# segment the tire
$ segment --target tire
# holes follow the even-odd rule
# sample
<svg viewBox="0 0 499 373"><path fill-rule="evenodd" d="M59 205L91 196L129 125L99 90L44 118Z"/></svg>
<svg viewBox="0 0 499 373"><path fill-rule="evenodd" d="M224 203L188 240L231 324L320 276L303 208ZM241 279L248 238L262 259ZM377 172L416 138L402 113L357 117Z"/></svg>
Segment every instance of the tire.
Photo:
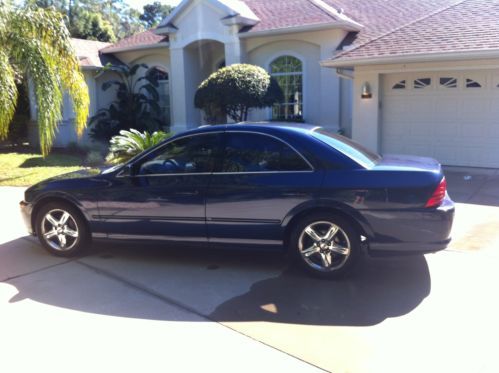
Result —
<svg viewBox="0 0 499 373"><path fill-rule="evenodd" d="M89 231L85 220L79 210L68 204L61 202L51 202L41 207L36 217L35 225L36 233L42 246L49 252L54 255L64 257L71 257L82 253L89 243Z"/></svg>
<svg viewBox="0 0 499 373"><path fill-rule="evenodd" d="M355 264L358 260L360 253L360 235L354 228L352 223L345 218L331 214L320 213L310 215L300 220L291 233L289 242L295 261L299 263L306 271L314 276L325 279L333 279L342 277L350 272Z"/></svg>

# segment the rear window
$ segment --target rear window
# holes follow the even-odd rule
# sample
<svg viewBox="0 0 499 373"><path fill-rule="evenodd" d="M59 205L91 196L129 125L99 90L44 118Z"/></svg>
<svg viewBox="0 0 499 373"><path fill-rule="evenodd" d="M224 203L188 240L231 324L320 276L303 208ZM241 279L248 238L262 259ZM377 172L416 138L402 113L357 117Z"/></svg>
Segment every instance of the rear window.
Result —
<svg viewBox="0 0 499 373"><path fill-rule="evenodd" d="M334 148L366 168L371 168L382 159L380 155L368 149L352 140L340 135L331 133L321 128L312 131L313 136Z"/></svg>

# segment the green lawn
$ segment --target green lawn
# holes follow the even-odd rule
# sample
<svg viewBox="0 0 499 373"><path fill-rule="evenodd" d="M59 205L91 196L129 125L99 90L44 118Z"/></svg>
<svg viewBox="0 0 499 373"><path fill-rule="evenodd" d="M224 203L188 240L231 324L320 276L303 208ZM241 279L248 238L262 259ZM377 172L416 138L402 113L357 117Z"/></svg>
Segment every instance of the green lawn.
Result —
<svg viewBox="0 0 499 373"><path fill-rule="evenodd" d="M72 155L56 153L52 153L44 159L40 154L33 154L18 152L12 152L8 153L0 153L0 186L30 186L42 180L62 174L78 170L83 168L81 157Z"/></svg>

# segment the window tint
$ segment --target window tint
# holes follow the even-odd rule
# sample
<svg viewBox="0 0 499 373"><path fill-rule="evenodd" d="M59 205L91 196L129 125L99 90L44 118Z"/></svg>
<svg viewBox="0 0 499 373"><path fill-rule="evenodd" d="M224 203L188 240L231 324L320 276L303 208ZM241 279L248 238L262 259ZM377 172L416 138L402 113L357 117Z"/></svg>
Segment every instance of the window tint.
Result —
<svg viewBox="0 0 499 373"><path fill-rule="evenodd" d="M331 133L323 129L318 129L312 132L315 137L349 157L364 167L369 168L375 165L382 157L378 154L371 151L359 144L343 136Z"/></svg>
<svg viewBox="0 0 499 373"><path fill-rule="evenodd" d="M198 135L184 138L170 142L160 149L149 156L143 161L139 167L138 174L143 175L188 173L199 173L212 172L214 167L216 150L219 144L219 134L210 134L208 135Z"/></svg>
<svg viewBox="0 0 499 373"><path fill-rule="evenodd" d="M295 151L283 142L268 136L249 133L227 133L225 153L222 172L259 172L282 171L307 171L311 169L307 162Z"/></svg>

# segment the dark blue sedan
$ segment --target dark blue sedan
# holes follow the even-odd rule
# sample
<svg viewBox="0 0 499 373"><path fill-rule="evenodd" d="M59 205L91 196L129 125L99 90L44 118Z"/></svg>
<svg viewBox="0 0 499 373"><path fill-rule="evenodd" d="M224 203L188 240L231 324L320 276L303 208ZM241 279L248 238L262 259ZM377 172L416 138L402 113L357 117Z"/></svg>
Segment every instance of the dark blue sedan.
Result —
<svg viewBox="0 0 499 373"><path fill-rule="evenodd" d="M304 125L262 123L212 126L200 128L180 134L141 154L125 164L95 173L82 171L46 180L28 189L21 207L28 230L39 237L41 243L51 254L69 256L80 253L92 238L185 242L217 247L242 248L275 248L288 250L304 268L321 277L334 277L348 272L363 250L371 255L435 252L448 246L454 213L454 204L447 195L445 179L440 164L433 159L407 156L380 156L341 136L332 134L321 128Z"/></svg>

